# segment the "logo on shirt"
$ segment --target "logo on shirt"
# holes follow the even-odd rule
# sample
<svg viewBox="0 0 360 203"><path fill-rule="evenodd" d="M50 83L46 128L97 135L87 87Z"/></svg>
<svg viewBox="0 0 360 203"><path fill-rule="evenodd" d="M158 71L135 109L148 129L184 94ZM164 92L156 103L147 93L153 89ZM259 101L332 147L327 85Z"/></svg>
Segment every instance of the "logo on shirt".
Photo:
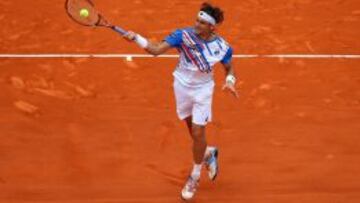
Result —
<svg viewBox="0 0 360 203"><path fill-rule="evenodd" d="M216 50L214 53L215 55L219 55L220 54L220 50Z"/></svg>

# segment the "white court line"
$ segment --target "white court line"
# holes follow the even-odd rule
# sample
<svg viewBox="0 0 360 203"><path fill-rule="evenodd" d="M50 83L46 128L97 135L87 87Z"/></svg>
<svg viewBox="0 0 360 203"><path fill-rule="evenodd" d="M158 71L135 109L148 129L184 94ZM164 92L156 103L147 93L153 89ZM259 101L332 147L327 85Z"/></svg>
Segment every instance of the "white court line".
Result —
<svg viewBox="0 0 360 203"><path fill-rule="evenodd" d="M0 54L0 58L124 58L128 59L135 58L152 58L156 57L151 55L145 54ZM233 58L291 58L303 58L318 59L325 58L332 59L330 58L347 59L360 59L360 55L351 54L347 55L341 54L272 54L268 55L254 54L252 55L234 55ZM165 55L155 56L158 58L178 58L180 55L170 55L169 54Z"/></svg>

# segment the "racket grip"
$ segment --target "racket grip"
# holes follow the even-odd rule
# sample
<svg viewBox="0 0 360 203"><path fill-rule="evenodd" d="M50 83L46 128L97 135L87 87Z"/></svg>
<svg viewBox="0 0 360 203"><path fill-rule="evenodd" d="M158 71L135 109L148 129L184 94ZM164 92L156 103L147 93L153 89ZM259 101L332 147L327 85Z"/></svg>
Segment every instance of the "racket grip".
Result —
<svg viewBox="0 0 360 203"><path fill-rule="evenodd" d="M117 26L113 26L112 29L116 32L122 35L128 34L126 33L128 32L123 29Z"/></svg>

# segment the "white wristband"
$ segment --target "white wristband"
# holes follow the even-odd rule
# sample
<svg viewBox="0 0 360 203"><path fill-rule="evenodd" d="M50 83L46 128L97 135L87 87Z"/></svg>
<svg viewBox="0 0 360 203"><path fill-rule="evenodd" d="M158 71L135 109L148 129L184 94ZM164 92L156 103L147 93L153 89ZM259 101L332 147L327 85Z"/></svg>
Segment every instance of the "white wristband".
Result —
<svg viewBox="0 0 360 203"><path fill-rule="evenodd" d="M137 34L134 41L142 48L145 49L147 48L149 44L148 40L141 36L142 35Z"/></svg>
<svg viewBox="0 0 360 203"><path fill-rule="evenodd" d="M236 84L236 80L235 76L231 75L228 75L226 78L226 83L228 84L235 85Z"/></svg>

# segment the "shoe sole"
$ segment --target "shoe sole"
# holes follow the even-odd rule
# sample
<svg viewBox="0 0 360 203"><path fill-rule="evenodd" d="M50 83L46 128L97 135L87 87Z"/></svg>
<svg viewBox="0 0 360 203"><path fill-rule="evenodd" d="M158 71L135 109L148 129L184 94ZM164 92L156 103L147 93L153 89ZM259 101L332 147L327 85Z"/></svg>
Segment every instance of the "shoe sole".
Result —
<svg viewBox="0 0 360 203"><path fill-rule="evenodd" d="M185 199L181 194L180 196L181 200L185 202L189 202L193 200L193 198L189 199Z"/></svg>

